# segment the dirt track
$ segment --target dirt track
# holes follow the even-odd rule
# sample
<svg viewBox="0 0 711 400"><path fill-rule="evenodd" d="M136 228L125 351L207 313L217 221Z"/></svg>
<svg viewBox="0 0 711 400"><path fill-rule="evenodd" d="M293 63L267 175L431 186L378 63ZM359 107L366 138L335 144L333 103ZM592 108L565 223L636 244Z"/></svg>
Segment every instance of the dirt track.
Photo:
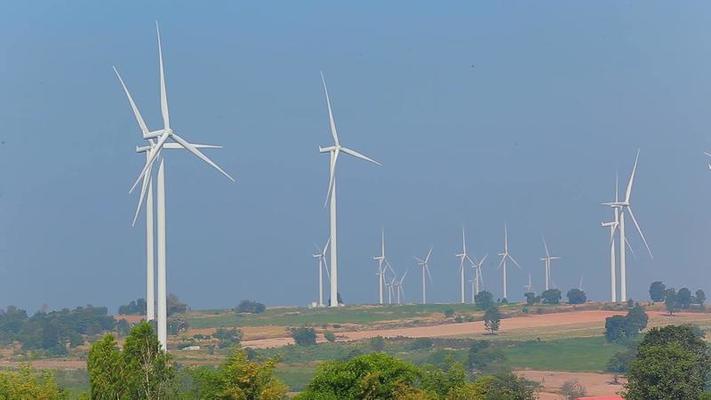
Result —
<svg viewBox="0 0 711 400"><path fill-rule="evenodd" d="M345 332L338 332L338 341L355 341L379 336L386 337L395 337L399 336L412 338L425 337L463 337L485 333L484 326L481 321L466 323L451 323L432 326L400 328L394 329L368 330ZM520 316L504 319L501 322L500 334L534 328L559 327L569 325L592 324L604 328L605 318L614 315L625 315L621 312L596 310L594 311L586 311ZM293 340L289 337L276 338L242 341L243 346L255 348L263 348L278 347L293 344Z"/></svg>

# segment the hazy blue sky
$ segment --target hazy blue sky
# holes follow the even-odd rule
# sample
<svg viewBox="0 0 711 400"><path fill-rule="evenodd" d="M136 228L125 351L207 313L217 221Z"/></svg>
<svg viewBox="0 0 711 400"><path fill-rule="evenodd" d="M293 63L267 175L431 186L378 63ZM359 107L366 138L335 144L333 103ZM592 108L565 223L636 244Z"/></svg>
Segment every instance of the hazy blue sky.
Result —
<svg viewBox="0 0 711 400"><path fill-rule="evenodd" d="M346 157L339 161L339 230L341 291L346 302L373 302L376 298L375 256L381 227L385 226L390 260L399 272L412 268L405 285L408 299L418 299L420 283L413 258L433 246L431 300L445 303L458 298L457 252L461 225L467 228L472 255L490 254L484 273L487 287L499 296L501 287L496 255L502 248L504 221L509 223L511 251L525 269L510 272L510 297L519 297L530 270L537 288L542 287L541 233L562 260L554 266L554 281L567 291L584 274L586 291L595 299L609 298L608 231L599 226L611 213L598 203L613 199L615 170L627 178L637 147L642 151L632 203L656 257L650 260L635 232L629 236L638 258L629 260L631 297L645 298L650 281L660 279L672 286L711 289L711 177L702 151L711 149L711 7L708 2L454 2L446 4L427 2L177 2L13 1L0 4L0 306L15 304L34 309L46 302L51 308L91 303L114 307L144 294L144 228L129 226L138 196L126 193L145 161L133 148L143 141L111 66L118 66L152 129L160 125L155 18L161 23L173 128L190 141L225 145L209 155L239 180L235 185L185 152L167 154L169 289L196 308L232 306L247 297L271 304L304 304L316 298L313 244L327 239L328 211L322 207L327 185L328 156L317 153L317 146L331 144L318 70L325 70L342 142L384 162L381 168Z"/></svg>

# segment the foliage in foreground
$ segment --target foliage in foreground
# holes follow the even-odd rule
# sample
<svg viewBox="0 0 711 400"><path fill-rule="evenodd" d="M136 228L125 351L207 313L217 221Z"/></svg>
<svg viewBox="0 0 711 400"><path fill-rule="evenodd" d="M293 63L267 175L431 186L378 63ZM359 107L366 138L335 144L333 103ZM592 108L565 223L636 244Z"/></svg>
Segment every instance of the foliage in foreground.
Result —
<svg viewBox="0 0 711 400"><path fill-rule="evenodd" d="M643 307L636 303L628 312L627 316L622 316L618 315L606 318L605 325L605 336L608 342L623 342L637 336L646 328L648 321L648 317Z"/></svg>
<svg viewBox="0 0 711 400"><path fill-rule="evenodd" d="M213 400L280 400L286 398L287 386L272 376L277 362L274 358L262 363L254 362L249 360L244 350L236 347L224 364L218 368L202 367L191 370L191 375L193 379L193 386L189 398Z"/></svg>
<svg viewBox="0 0 711 400"><path fill-rule="evenodd" d="M703 392L705 384L711 375L711 354L703 338L703 333L697 328L687 325L652 328L645 336L639 346L637 357L631 364L624 396L628 400L694 399L700 398Z"/></svg>
<svg viewBox="0 0 711 400"><path fill-rule="evenodd" d="M320 365L313 379L304 392L296 397L300 400L354 400L371 399L394 400L406 399L457 400L461 399L484 400L495 399L518 400L534 400L537 386L512 374L490 375L481 376L472 382L468 380L466 371L461 365L452 362L447 370L442 370L431 366L419 367L383 353L373 353L342 361L329 361Z"/></svg>
<svg viewBox="0 0 711 400"><path fill-rule="evenodd" d="M59 387L53 377L50 373L36 373L28 366L24 366L16 371L0 371L0 399L5 400L63 400L67 398L65 393Z"/></svg>
<svg viewBox="0 0 711 400"><path fill-rule="evenodd" d="M170 398L174 388L175 369L169 355L162 350L150 324L143 322L135 326L126 340L123 349L119 348L113 336L107 335L93 345L89 353L87 365L92 399L121 399L144 400L158 400Z"/></svg>

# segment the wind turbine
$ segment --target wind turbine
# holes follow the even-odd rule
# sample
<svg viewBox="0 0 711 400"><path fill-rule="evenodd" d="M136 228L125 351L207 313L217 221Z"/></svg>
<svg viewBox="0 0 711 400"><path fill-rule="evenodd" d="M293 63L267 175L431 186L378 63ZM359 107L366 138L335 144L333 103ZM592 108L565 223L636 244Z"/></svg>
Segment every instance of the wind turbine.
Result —
<svg viewBox="0 0 711 400"><path fill-rule="evenodd" d="M409 271L408 269L400 278L399 280L395 281L396 290L397 296L397 304L400 305L401 303L401 296L404 298L405 293L404 292L403 282Z"/></svg>
<svg viewBox="0 0 711 400"><path fill-rule="evenodd" d="M507 225L505 225L505 235L504 248L503 252L498 255L502 257L499 266L500 269L502 269L503 285L503 299L507 299L507 260L511 260L520 270L521 268L520 264L510 255L508 248L508 242Z"/></svg>
<svg viewBox="0 0 711 400"><path fill-rule="evenodd" d="M477 262L474 262L470 260L472 268L474 271L474 278L472 281L472 304L476 303L475 302L475 297L480 291L480 283L483 287L483 276L481 268L486 259L488 255L487 254Z"/></svg>
<svg viewBox="0 0 711 400"><path fill-rule="evenodd" d="M583 289L583 282L584 276L585 275L581 274L579 281L578 289L582 291Z"/></svg>
<svg viewBox="0 0 711 400"><path fill-rule="evenodd" d="M330 153L329 174L329 185L326 200L327 204L330 197L330 262L331 266L330 283L330 295L331 299L330 303L331 307L338 307L338 264L337 249L336 196L336 165L338 157L341 152L354 157L362 159L380 166L380 163L356 151L341 145L338 136L330 100L325 80L322 72L321 76L328 109L330 131L334 141L333 146L323 147L319 147L319 153Z"/></svg>
<svg viewBox="0 0 711 400"><path fill-rule="evenodd" d="M609 243L610 245L610 268L611 290L611 302L616 303L617 301L617 288L616 277L617 273L616 268L615 239L615 233L619 223L619 207L612 207L613 213L613 221L600 223L602 227L609 227L610 231ZM615 202L619 202L619 179L616 175L615 198Z"/></svg>
<svg viewBox="0 0 711 400"><path fill-rule="evenodd" d="M426 304L426 281L425 272L431 281L431 275L429 269L429 259L433 248L430 248L425 258L423 259L416 257L415 258L419 266L422 267L422 304Z"/></svg>
<svg viewBox="0 0 711 400"><path fill-rule="evenodd" d="M164 148L183 148L189 151L233 181L234 179L200 151L198 145L194 145L175 133L171 128L168 107L160 34L157 22L156 27L159 57L161 110L164 128L150 132L140 118L139 122L144 138L149 141L149 147L138 148L137 151L147 153L147 160L140 174L129 191L131 193L142 179L143 182L138 206L139 210L147 192L152 195L151 174L153 164ZM167 349L167 312L166 263L165 194L165 170L164 159L161 155L157 178L157 213L157 260L158 268L157 313L158 339L163 349ZM139 114L131 98L129 101L138 119ZM148 199L146 204L152 206L152 199ZM152 217L151 213L147 213L147 217Z"/></svg>
<svg viewBox="0 0 711 400"><path fill-rule="evenodd" d="M465 273L464 264L467 259L471 264L475 264L467 254L465 234L464 228L462 228L462 253L454 255L460 259L459 271L460 273L460 300L463 305L465 302Z"/></svg>
<svg viewBox="0 0 711 400"><path fill-rule="evenodd" d="M619 243L620 251L620 284L621 294L620 299L622 302L627 301L626 264L626 249L627 239L625 235L625 214L629 214L635 226L637 231L642 239L651 258L653 258L651 250L634 215L631 206L631 194L634 182L639 155L638 149L632 171L626 188L624 200L606 203L602 204L619 209L619 231L620 239Z"/></svg>
<svg viewBox="0 0 711 400"><path fill-rule="evenodd" d="M539 259L544 262L545 274L545 290L549 290L550 286L551 274L551 261L559 259L561 258L556 256L551 256L546 242L545 237L543 237L543 242L546 256Z"/></svg>
<svg viewBox="0 0 711 400"><path fill-rule="evenodd" d="M139 215L144 197L146 202L146 300L147 307L146 312L146 320L151 321L155 319L155 281L154 277L155 271L154 263L155 259L154 250L154 206L153 185L150 173L144 177L142 188L142 194L134 215L132 225L134 227ZM126 95L141 132L144 137L149 136L150 132L143 118L126 85L116 67L112 67ZM155 139L148 139L148 146L137 146L136 151L139 153L145 153L147 161L149 150L156 145ZM182 149L183 147L177 143L169 142L164 144L164 148L171 149ZM198 144L193 145L198 148L221 148L221 146Z"/></svg>
<svg viewBox="0 0 711 400"><path fill-rule="evenodd" d="M529 271L528 276L528 284L524 286L526 293L532 293L533 291L533 287L531 274Z"/></svg>
<svg viewBox="0 0 711 400"><path fill-rule="evenodd" d="M378 262L378 271L376 275L378 275L379 287L379 304L383 304L383 288L385 284L386 273L388 268L392 270L392 268L386 258L385 253L384 228L381 232L381 254L372 258Z"/></svg>
<svg viewBox="0 0 711 400"><path fill-rule="evenodd" d="M318 253L313 254L313 258L317 258L318 262L318 270L319 292L319 296L318 307L324 307L323 298L323 272L325 266L326 273L329 274L328 270L328 266L326 262L326 252L329 246L330 241L328 239L322 250L316 246Z"/></svg>

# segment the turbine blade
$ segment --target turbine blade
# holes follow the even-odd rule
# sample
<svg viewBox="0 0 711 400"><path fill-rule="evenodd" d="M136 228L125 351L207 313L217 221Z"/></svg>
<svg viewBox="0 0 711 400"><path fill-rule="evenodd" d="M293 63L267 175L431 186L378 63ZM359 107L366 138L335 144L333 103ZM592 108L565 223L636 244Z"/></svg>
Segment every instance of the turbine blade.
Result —
<svg viewBox="0 0 711 400"><path fill-rule="evenodd" d="M165 81L163 60L160 33L158 23L156 20L156 28L158 45L159 55L160 80L161 110L164 125L164 129L170 129L170 121L168 109L167 97Z"/></svg>
<svg viewBox="0 0 711 400"><path fill-rule="evenodd" d="M430 248L427 255L425 259L425 263L429 262L429 259L432 252L432 248Z"/></svg>
<svg viewBox="0 0 711 400"><path fill-rule="evenodd" d="M513 257L508 254L507 253L508 258L521 270L522 270L522 267L520 265Z"/></svg>
<svg viewBox="0 0 711 400"><path fill-rule="evenodd" d="M631 207L626 207L629 212L630 216L634 223L636 228L640 235L646 247L651 258L653 259L653 256L650 248L642 231L635 217Z"/></svg>
<svg viewBox="0 0 711 400"><path fill-rule="evenodd" d="M194 144L193 142L193 146L200 149L220 149L224 147L219 145L198 144ZM183 149L184 147L178 143L170 142L168 142L164 144L163 148L166 149Z"/></svg>
<svg viewBox="0 0 711 400"><path fill-rule="evenodd" d="M332 194L332 190L334 182L335 176L335 171L339 150L337 149L331 152L332 155L330 160L329 183L326 198L324 203L324 207L326 207L329 199Z"/></svg>
<svg viewBox="0 0 711 400"><path fill-rule="evenodd" d="M324 76L321 70L321 76L325 94L326 97L329 116L329 123L332 136L334 140L335 145L339 147L339 141L338 137L334 118L331 104Z"/></svg>
<svg viewBox="0 0 711 400"><path fill-rule="evenodd" d="M426 271L430 282L432 282L432 279L429 268L426 264L425 267L424 267Z"/></svg>
<svg viewBox="0 0 711 400"><path fill-rule="evenodd" d="M370 162L375 164L379 166L382 166L382 164L358 152L351 149L345 147L341 147L341 150L345 153L350 155Z"/></svg>
<svg viewBox="0 0 711 400"><path fill-rule="evenodd" d="M119 80L127 97L135 117L143 135L148 135L149 131L130 93L122 78L117 70L115 66L113 68L115 73Z"/></svg>
<svg viewBox="0 0 711 400"><path fill-rule="evenodd" d="M630 176L626 190L625 197L625 203L629 203L634 180L635 177L637 164L640 151L638 149L635 159L632 172Z"/></svg>
<svg viewBox="0 0 711 400"><path fill-rule="evenodd" d="M226 172L192 144L188 142L173 132L172 136L174 140L180 144L186 149L205 162L217 170L233 182L236 180Z"/></svg>
<svg viewBox="0 0 711 400"><path fill-rule="evenodd" d="M330 243L330 237L329 237L323 248L322 254L326 255L325 254L326 252L329 247Z"/></svg>
<svg viewBox="0 0 711 400"><path fill-rule="evenodd" d="M544 246L546 255L546 257L550 257L549 250L544 236L542 236Z"/></svg>
<svg viewBox="0 0 711 400"><path fill-rule="evenodd" d="M163 145L166 141L170 135L170 131L165 131L159 138L155 146L152 147L145 165L138 177L129 191L131 194L135 188L142 178L146 173L148 169L152 167L152 163L154 162L161 150Z"/></svg>
<svg viewBox="0 0 711 400"><path fill-rule="evenodd" d="M134 226L140 213L141 208L145 197L147 188L151 181L151 168L149 167L147 174L143 176L143 181L140 194L139 200L134 216L132 223L132 227Z"/></svg>
<svg viewBox="0 0 711 400"><path fill-rule="evenodd" d="M629 242L627 238L625 238L625 244L627 248L630 252L635 260L637 259L636 254L636 253Z"/></svg>

